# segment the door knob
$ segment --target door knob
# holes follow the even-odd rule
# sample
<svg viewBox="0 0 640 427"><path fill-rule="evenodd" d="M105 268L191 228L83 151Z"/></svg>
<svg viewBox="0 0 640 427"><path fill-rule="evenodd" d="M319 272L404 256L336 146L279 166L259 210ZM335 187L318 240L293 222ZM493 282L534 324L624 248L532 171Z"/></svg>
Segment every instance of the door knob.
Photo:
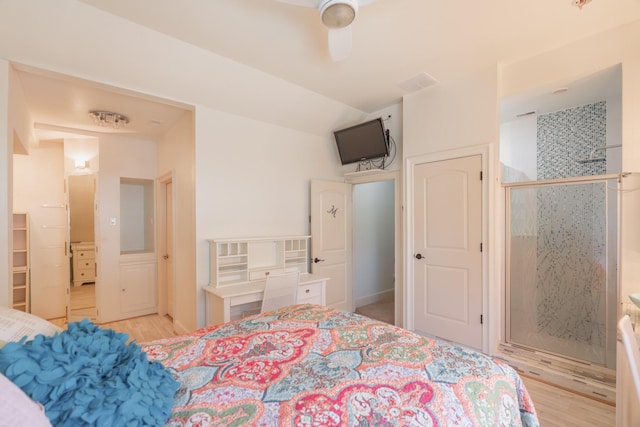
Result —
<svg viewBox="0 0 640 427"><path fill-rule="evenodd" d="M320 259L316 257L313 259L314 264L315 263L322 262L325 260L321 259Z"/></svg>
<svg viewBox="0 0 640 427"><path fill-rule="evenodd" d="M415 258L419 260L424 258L422 254L419 253L415 255Z"/></svg>
<svg viewBox="0 0 640 427"><path fill-rule="evenodd" d="M163 255L163 259L168 260L169 259L169 255L168 254L164 254L166 255Z"/></svg>

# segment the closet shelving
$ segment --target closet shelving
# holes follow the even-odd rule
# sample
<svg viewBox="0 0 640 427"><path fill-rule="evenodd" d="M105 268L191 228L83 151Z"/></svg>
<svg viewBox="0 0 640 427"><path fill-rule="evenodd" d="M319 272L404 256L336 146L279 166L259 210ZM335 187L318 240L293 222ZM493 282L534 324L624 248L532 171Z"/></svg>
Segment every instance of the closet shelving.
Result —
<svg viewBox="0 0 640 427"><path fill-rule="evenodd" d="M29 298L30 294L29 259L29 242L28 215L25 213L13 213L13 223L12 236L13 242L12 265L11 305L14 309L26 312L30 312L30 303Z"/></svg>

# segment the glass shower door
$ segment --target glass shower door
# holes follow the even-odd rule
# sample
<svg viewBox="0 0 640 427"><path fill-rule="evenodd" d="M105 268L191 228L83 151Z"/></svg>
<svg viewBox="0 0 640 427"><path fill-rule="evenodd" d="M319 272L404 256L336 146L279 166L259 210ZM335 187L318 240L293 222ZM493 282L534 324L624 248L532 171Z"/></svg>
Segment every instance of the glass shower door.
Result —
<svg viewBox="0 0 640 427"><path fill-rule="evenodd" d="M507 339L510 343L608 367L615 367L615 340L617 273L617 179L593 179L595 180L541 182L507 188L507 215L508 223L507 246Z"/></svg>

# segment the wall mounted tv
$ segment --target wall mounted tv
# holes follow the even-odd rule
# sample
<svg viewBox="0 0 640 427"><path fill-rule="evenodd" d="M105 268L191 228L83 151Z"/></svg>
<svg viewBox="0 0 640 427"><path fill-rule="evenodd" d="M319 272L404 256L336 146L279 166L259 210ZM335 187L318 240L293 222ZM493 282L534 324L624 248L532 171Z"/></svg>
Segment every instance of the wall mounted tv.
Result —
<svg viewBox="0 0 640 427"><path fill-rule="evenodd" d="M378 118L351 127L335 131L334 135L341 161L343 165L373 159L379 158L389 155L389 150L387 140L382 118Z"/></svg>

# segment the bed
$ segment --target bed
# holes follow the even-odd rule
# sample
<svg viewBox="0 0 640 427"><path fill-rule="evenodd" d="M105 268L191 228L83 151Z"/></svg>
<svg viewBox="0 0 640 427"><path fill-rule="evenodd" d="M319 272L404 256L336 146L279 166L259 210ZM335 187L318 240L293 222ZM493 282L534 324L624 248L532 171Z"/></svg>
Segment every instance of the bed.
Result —
<svg viewBox="0 0 640 427"><path fill-rule="evenodd" d="M143 344L142 349L150 360L162 363L180 383L167 426L277 426L539 426L533 403L517 373L504 363L474 351L443 341L423 337L409 331L351 313L347 313L316 305L296 305L273 312L199 330L193 333Z"/></svg>
<svg viewBox="0 0 640 427"><path fill-rule="evenodd" d="M70 323L64 331L35 316L0 308L0 422L10 420L11 426L172 426L521 426L539 426L534 406L518 374L506 364L480 353L440 340L432 339L352 313L344 313L321 305L297 305L196 331L188 334L141 344L129 341L127 335L97 326L86 320Z"/></svg>

